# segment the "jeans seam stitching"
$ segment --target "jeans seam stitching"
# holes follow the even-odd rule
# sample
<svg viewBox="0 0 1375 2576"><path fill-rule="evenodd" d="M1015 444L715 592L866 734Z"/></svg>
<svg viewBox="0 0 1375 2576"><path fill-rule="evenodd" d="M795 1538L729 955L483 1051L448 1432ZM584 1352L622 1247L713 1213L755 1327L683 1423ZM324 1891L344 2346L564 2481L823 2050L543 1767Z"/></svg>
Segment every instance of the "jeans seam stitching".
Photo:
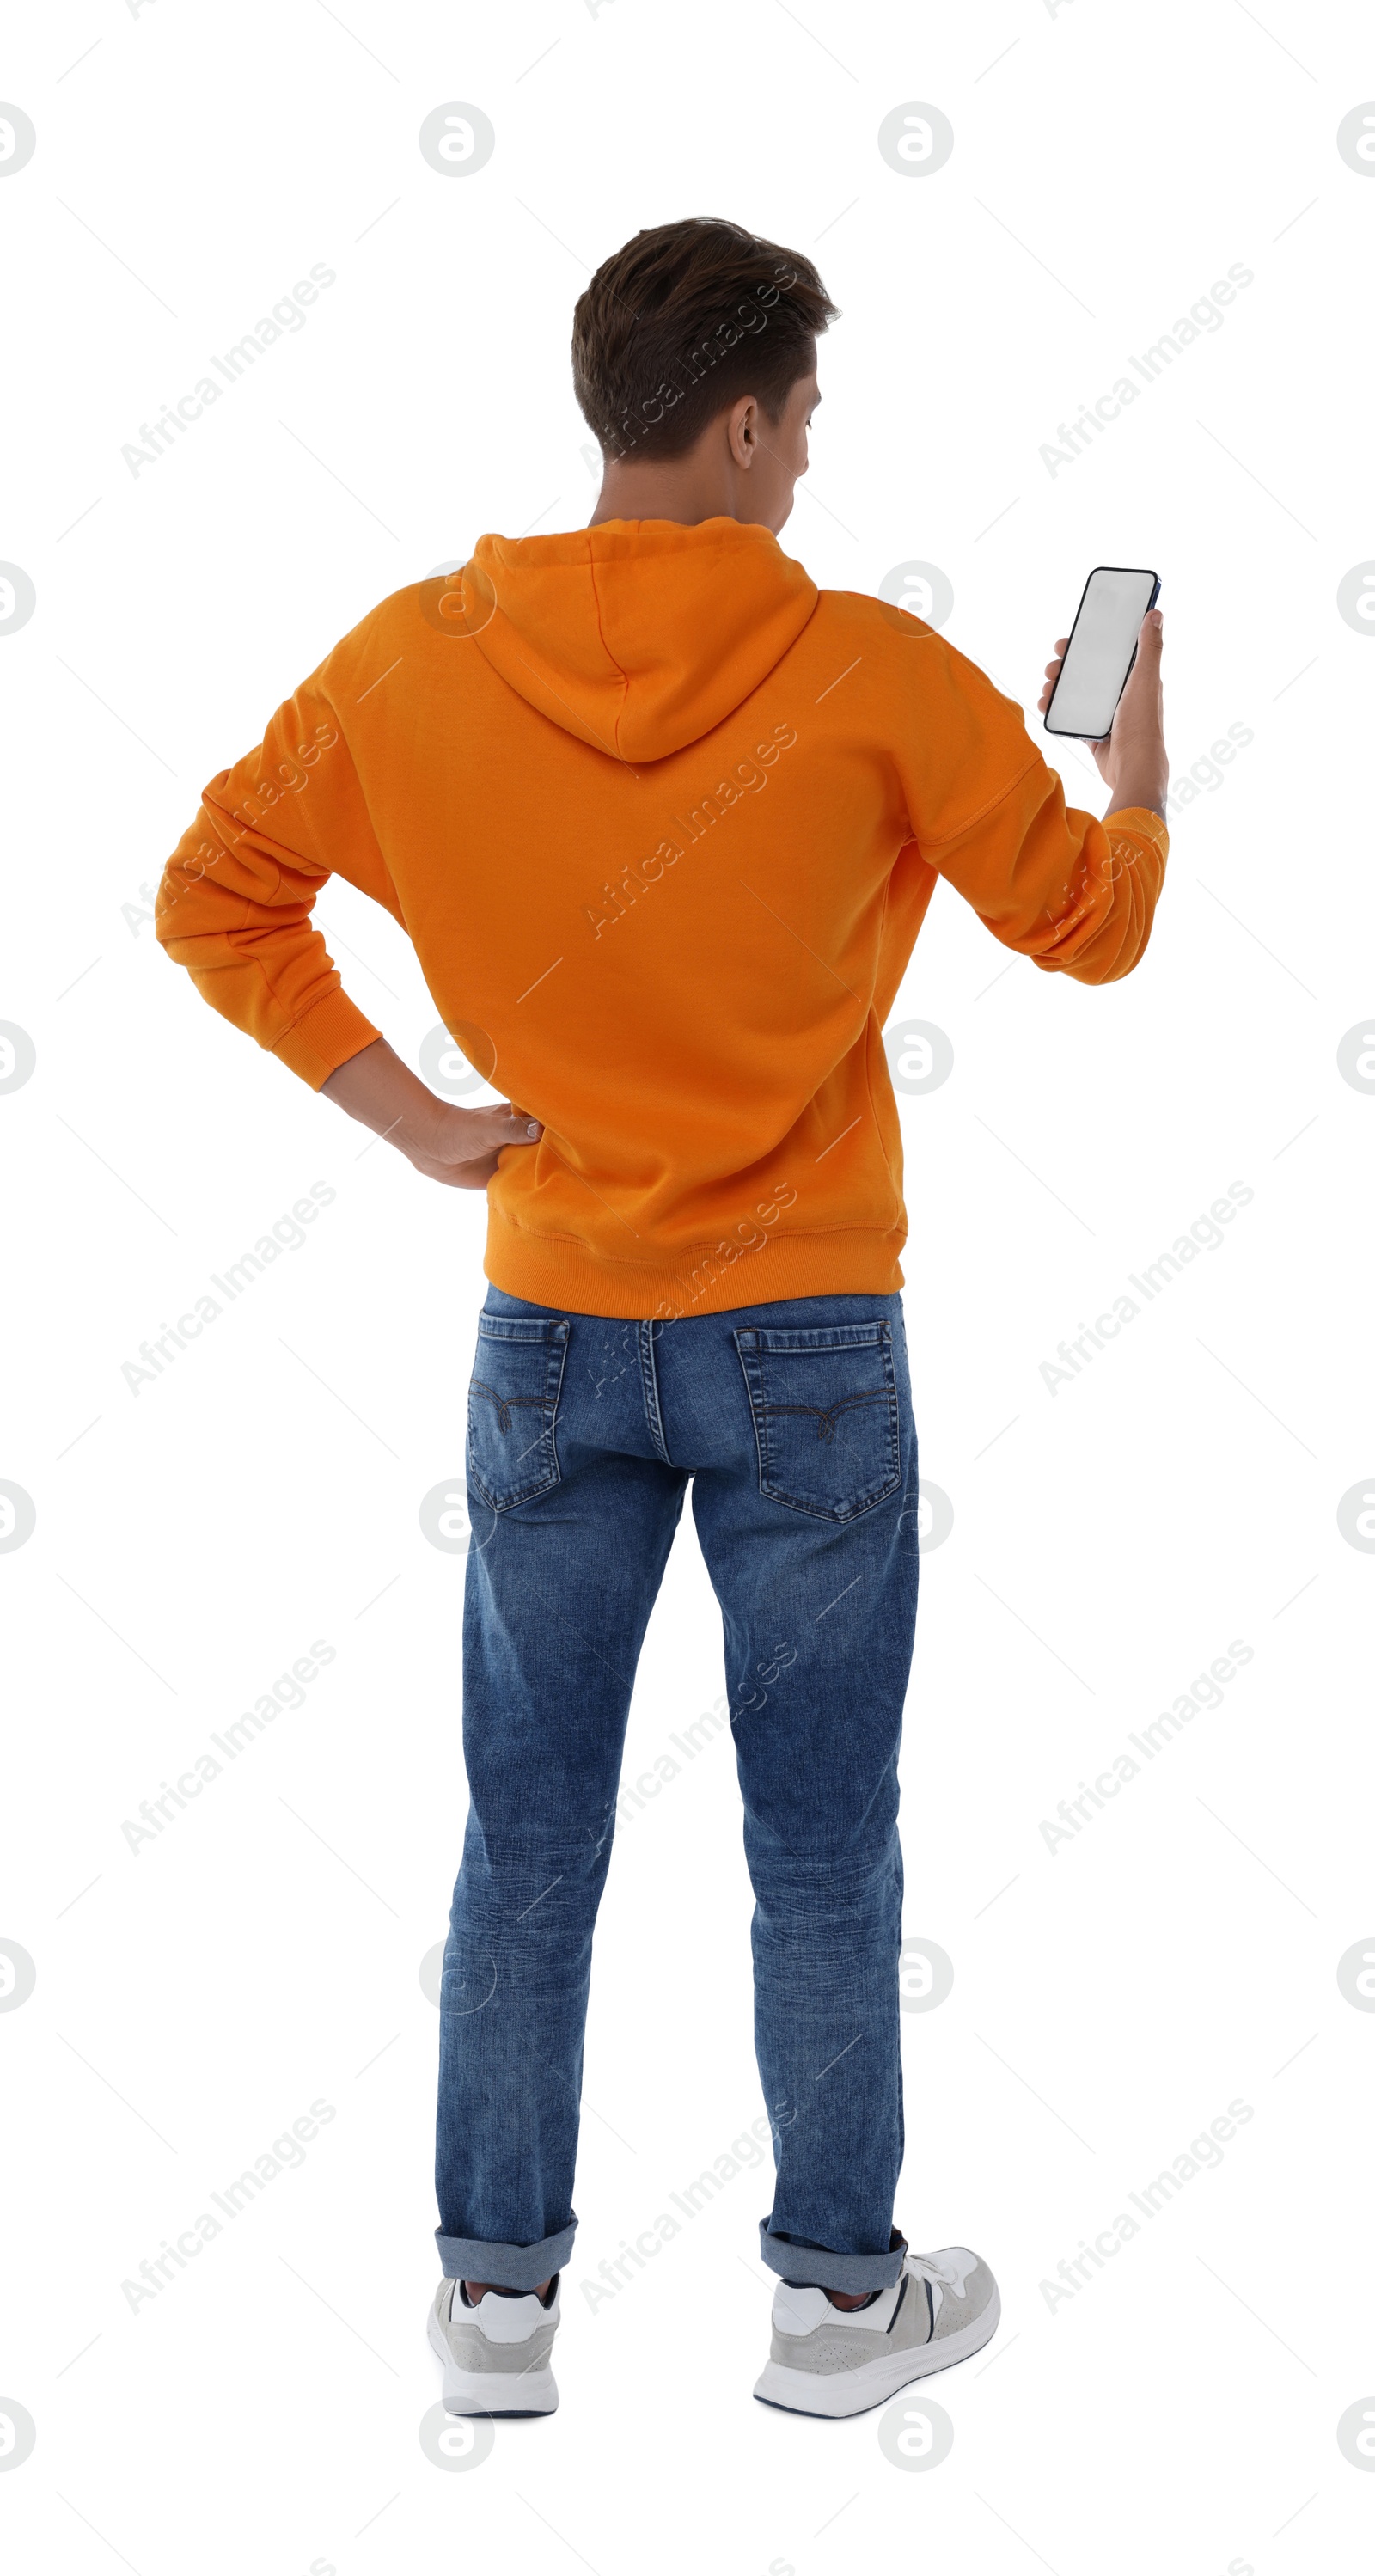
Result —
<svg viewBox="0 0 1375 2576"><path fill-rule="evenodd" d="M653 1346L653 1320L649 1319L640 1324L638 1335L642 1390L647 1426L659 1456L664 1463L672 1465L663 1430Z"/></svg>

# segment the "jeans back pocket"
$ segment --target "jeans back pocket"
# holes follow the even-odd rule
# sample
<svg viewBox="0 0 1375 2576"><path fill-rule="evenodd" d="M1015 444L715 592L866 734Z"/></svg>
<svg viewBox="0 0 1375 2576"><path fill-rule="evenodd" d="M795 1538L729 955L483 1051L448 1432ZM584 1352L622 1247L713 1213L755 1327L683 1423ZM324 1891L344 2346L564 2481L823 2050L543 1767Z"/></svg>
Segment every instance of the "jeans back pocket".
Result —
<svg viewBox="0 0 1375 2576"><path fill-rule="evenodd" d="M786 1507L841 1522L850 1521L890 1496L901 1483L899 1415L890 1323L878 1321L807 1329L744 1327L734 1332L751 1408L759 1461L761 1493Z"/></svg>
<svg viewBox="0 0 1375 2576"><path fill-rule="evenodd" d="M469 1390L467 1448L469 1482L494 1510L501 1511L535 1498L558 1483L560 1474L556 1443L556 1416L570 1328L566 1320L544 1317L507 1317L481 1314L474 1368Z"/></svg>

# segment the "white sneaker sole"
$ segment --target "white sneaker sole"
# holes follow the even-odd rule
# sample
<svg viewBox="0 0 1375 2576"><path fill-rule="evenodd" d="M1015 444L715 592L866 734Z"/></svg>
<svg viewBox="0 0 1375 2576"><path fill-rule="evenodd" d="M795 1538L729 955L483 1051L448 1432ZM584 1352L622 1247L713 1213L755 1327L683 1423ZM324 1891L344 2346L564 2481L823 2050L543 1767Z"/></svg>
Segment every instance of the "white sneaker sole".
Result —
<svg viewBox="0 0 1375 2576"><path fill-rule="evenodd" d="M439 2319L432 2308L428 2323L428 2338L432 2348L444 2364L442 2400L446 2411L457 2415L521 2415L546 2414L555 2411L560 2400L551 2367L527 2373L475 2372L461 2369L454 2361Z"/></svg>
<svg viewBox="0 0 1375 2576"><path fill-rule="evenodd" d="M1000 2302L996 2288L988 2308L967 2326L928 2345L877 2357L846 2372L822 2374L769 2361L752 2391L757 2399L782 2408L828 2418L844 2418L872 2409L913 2381L970 2358L992 2339L1000 2320Z"/></svg>

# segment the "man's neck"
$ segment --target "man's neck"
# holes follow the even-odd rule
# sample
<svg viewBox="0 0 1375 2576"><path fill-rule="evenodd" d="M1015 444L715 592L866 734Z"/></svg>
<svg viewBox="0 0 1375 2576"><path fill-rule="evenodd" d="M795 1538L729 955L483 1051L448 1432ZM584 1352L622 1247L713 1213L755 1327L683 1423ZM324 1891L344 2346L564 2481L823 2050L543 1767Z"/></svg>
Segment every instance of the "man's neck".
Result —
<svg viewBox="0 0 1375 2576"><path fill-rule="evenodd" d="M656 519L693 526L715 517L739 518L743 516L733 478L717 458L709 462L688 457L679 466L610 462L605 466L602 485L589 525L615 519L628 520Z"/></svg>

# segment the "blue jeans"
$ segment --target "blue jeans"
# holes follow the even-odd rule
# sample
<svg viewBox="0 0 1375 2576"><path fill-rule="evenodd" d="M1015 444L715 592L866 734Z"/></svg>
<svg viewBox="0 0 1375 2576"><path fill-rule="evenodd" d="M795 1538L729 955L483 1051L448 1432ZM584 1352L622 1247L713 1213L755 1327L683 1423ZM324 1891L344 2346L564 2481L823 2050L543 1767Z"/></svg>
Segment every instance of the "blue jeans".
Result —
<svg viewBox="0 0 1375 2576"><path fill-rule="evenodd" d="M898 1968L902 1895L897 1762L918 1587L917 1461L900 1299L895 1296L810 1298L661 1323L607 1319L534 1306L491 1288L480 1320L468 1426L469 1549L464 1626L464 1745L471 1803L443 1966L436 2178L444 2274L529 2290L565 2265L574 2237L573 2183L593 1928L611 1854L621 1758L636 1663L690 1481L700 1547L723 1614L727 1683L752 1887L756 2054L774 2147L775 2198L760 2228L763 2262L788 2280L859 2292L898 2278L905 2244L891 2223L903 2147Z"/></svg>

